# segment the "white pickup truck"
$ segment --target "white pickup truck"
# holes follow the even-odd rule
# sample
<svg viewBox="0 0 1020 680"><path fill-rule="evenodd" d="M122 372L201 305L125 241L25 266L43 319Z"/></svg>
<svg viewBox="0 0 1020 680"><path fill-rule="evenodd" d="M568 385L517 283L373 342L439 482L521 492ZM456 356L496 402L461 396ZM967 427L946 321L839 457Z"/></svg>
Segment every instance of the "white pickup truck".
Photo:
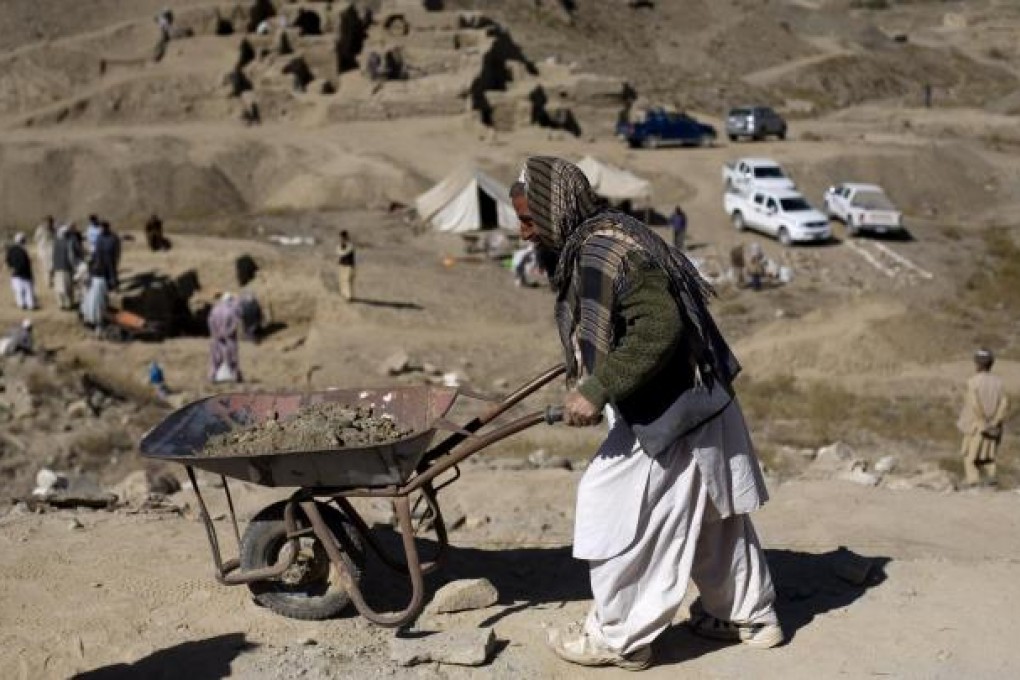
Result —
<svg viewBox="0 0 1020 680"><path fill-rule="evenodd" d="M724 194L724 207L734 227L739 231L750 228L775 237L785 246L800 242L819 242L831 240L832 234L828 217L812 207L800 193L789 189L774 190L754 189L748 193L728 192Z"/></svg>
<svg viewBox="0 0 1020 680"><path fill-rule="evenodd" d="M722 177L726 192L737 191L746 193L754 189L779 190L793 190L797 187L793 181L776 161L766 158L742 158L733 162L724 164L722 171Z"/></svg>
<svg viewBox="0 0 1020 680"><path fill-rule="evenodd" d="M850 236L855 236L863 231L882 233L902 232L905 228L903 224L902 213L897 210L882 188L876 185L856 183L843 183L831 187L825 192L824 199L825 209L828 215L844 223Z"/></svg>

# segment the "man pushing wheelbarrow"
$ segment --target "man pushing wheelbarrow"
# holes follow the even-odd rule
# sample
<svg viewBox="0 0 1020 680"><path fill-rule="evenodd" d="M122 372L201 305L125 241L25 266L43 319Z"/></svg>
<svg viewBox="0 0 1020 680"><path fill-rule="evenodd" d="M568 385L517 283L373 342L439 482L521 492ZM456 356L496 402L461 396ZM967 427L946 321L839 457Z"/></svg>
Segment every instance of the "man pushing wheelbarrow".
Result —
<svg viewBox="0 0 1020 680"><path fill-rule="evenodd" d="M696 633L765 649L782 643L768 566L748 514L766 502L766 491L746 425L730 385L740 369L706 307L711 290L683 254L671 248L640 222L605 207L578 168L557 158L531 157L511 193L523 238L537 245L557 293L556 313L566 364L547 370L461 426L446 418L461 398L492 400L458 387L419 386L292 392L218 394L180 408L149 432L140 443L143 456L186 465L208 538L218 580L225 585L247 585L260 603L287 617L327 619L350 605L377 625L400 627L417 619L425 599L423 575L440 565L449 543L437 494L459 478L458 464L494 443L541 423L590 426L607 417L610 431L579 482L573 556L589 561L594 604L579 630L557 630L549 637L553 650L565 660L582 665L613 665L637 671L651 664L651 644L673 621L692 577L701 592L689 622ZM370 550L388 570L410 582L410 599L401 611L383 612L374 609L360 579ZM264 486L296 488L290 496L257 512L241 535L226 477ZM238 556L227 558L200 490L195 468L221 475ZM385 499L393 503L404 559L385 551L350 499ZM566 371L571 387L561 408L539 409L500 424L499 418ZM435 554L422 560L415 537L423 526L436 535ZM412 522L418 502L429 522ZM314 424L293 438L287 433L302 423Z"/></svg>
<svg viewBox="0 0 1020 680"><path fill-rule="evenodd" d="M564 400L563 421L571 426L594 426L604 415L610 428L578 487L573 556L588 561L594 603L579 629L556 630L549 635L552 648L563 660L586 666L612 665L636 671L651 665L651 643L670 625L684 598L689 577L697 585L701 598L692 608L690 624L695 633L766 649L784 641L774 608L774 591L765 557L748 514L766 502L767 493L742 412L730 385L741 369L706 308L711 289L688 260L639 221L606 207L577 166L555 157L531 157L510 192L523 238L545 251L543 260L557 263L551 278L556 294L556 317L565 352L568 382L574 386Z"/></svg>

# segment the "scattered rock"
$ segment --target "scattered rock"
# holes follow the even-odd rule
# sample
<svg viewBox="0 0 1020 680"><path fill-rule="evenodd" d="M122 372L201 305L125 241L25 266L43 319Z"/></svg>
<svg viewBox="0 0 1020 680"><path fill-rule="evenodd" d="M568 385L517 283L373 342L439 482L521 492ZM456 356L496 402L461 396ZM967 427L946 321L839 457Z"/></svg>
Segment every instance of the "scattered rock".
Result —
<svg viewBox="0 0 1020 680"><path fill-rule="evenodd" d="M487 525L491 522L491 518L485 514L480 516L476 516L468 517L465 522L465 528L470 529L478 529Z"/></svg>
<svg viewBox="0 0 1020 680"><path fill-rule="evenodd" d="M84 528L84 525L76 518L72 518L68 525L68 529L73 531L74 530L79 530Z"/></svg>
<svg viewBox="0 0 1020 680"><path fill-rule="evenodd" d="M881 458L875 463L874 468L875 472L882 474L888 474L896 470L899 461L897 457L893 455L888 455Z"/></svg>
<svg viewBox="0 0 1020 680"><path fill-rule="evenodd" d="M434 364L427 362L423 362L422 367L422 371L428 375L433 376L437 376L442 375L443 371Z"/></svg>
<svg viewBox="0 0 1020 680"><path fill-rule="evenodd" d="M67 417L75 419L85 418L92 412L88 402L84 399L80 399L70 403L66 408L66 413Z"/></svg>
<svg viewBox="0 0 1020 680"><path fill-rule="evenodd" d="M122 481L113 488L113 490L123 502L129 505L134 506L140 505L148 498L149 492L149 485L145 470L139 470L128 474Z"/></svg>
<svg viewBox="0 0 1020 680"><path fill-rule="evenodd" d="M815 456L815 461L820 463L833 464L843 463L853 459L856 453L854 449L848 445L842 442L837 442L821 448L819 448Z"/></svg>
<svg viewBox="0 0 1020 680"><path fill-rule="evenodd" d="M504 471L516 471L528 469L530 466L527 460L519 458L497 458L490 461L490 466L492 469Z"/></svg>
<svg viewBox="0 0 1020 680"><path fill-rule="evenodd" d="M466 666L479 666L485 664L495 650L496 640L492 629L481 629L451 630L416 638L394 637L390 644L390 659L403 667L430 662Z"/></svg>
<svg viewBox="0 0 1020 680"><path fill-rule="evenodd" d="M380 373L384 375L393 376L400 375L409 371L411 362L408 354L402 350L384 360L380 366Z"/></svg>
<svg viewBox="0 0 1020 680"><path fill-rule="evenodd" d="M449 583L438 590L425 610L427 614L451 613L481 609L494 605L498 600L498 591L487 578L457 580Z"/></svg>
<svg viewBox="0 0 1020 680"><path fill-rule="evenodd" d="M165 495L170 495L181 490L181 484L177 477L168 471L165 471L147 475L148 492Z"/></svg>
<svg viewBox="0 0 1020 680"><path fill-rule="evenodd" d="M855 467L849 471L841 473L838 477L838 479L865 486L873 487L878 485L881 480L880 476L870 473L859 467Z"/></svg>
<svg viewBox="0 0 1020 680"><path fill-rule="evenodd" d="M442 384L447 387L458 387L468 381L467 376L458 372L455 371L442 374Z"/></svg>
<svg viewBox="0 0 1020 680"><path fill-rule="evenodd" d="M952 476L944 470L938 469L930 469L910 477L893 479L888 482L886 488L897 491L919 489L925 489L940 492L956 491L956 484Z"/></svg>
<svg viewBox="0 0 1020 680"><path fill-rule="evenodd" d="M839 578L855 586L865 585L873 565L873 561L855 553L844 546L840 546L836 554L834 572Z"/></svg>
<svg viewBox="0 0 1020 680"><path fill-rule="evenodd" d="M502 378L498 378L492 382L495 389L503 390L509 388L510 384L509 380Z"/></svg>
<svg viewBox="0 0 1020 680"><path fill-rule="evenodd" d="M317 640L311 637L300 637L294 642L298 646L314 646L318 644Z"/></svg>
<svg viewBox="0 0 1020 680"><path fill-rule="evenodd" d="M371 503L371 511L370 516L371 520L384 525L396 526L397 522L397 517L392 503L388 501L376 500Z"/></svg>
<svg viewBox="0 0 1020 680"><path fill-rule="evenodd" d="M539 449L528 456L528 462L535 467L542 469L552 469L556 468L569 470L572 469L571 463L565 456L551 456L543 449Z"/></svg>
<svg viewBox="0 0 1020 680"><path fill-rule="evenodd" d="M58 490L68 488L68 482L67 478L47 468L41 468L36 475L36 486L32 493L35 497L45 497Z"/></svg>

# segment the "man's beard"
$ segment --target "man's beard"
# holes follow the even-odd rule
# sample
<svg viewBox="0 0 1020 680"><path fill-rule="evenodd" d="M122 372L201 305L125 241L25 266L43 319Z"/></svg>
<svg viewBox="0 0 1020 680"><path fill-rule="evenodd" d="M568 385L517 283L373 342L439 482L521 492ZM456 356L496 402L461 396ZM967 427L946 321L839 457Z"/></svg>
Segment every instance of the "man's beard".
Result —
<svg viewBox="0 0 1020 680"><path fill-rule="evenodd" d="M551 285L555 275L558 264L561 251L539 243L536 246L536 257L538 265L546 275Z"/></svg>

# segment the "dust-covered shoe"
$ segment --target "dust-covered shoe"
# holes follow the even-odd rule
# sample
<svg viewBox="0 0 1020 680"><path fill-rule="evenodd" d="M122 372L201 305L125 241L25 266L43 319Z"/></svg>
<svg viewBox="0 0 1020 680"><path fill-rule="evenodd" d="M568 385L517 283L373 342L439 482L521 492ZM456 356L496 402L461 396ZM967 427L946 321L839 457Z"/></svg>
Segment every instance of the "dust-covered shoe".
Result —
<svg viewBox="0 0 1020 680"><path fill-rule="evenodd" d="M559 630L555 629L550 631L548 639L549 647L563 660L582 666L615 666L625 670L638 671L648 668L651 664L651 648L646 646L626 655L602 648L594 643L585 631Z"/></svg>
<svg viewBox="0 0 1020 680"><path fill-rule="evenodd" d="M694 633L703 637L724 641L739 642L754 648L763 649L771 648L780 645L784 640L784 635L780 626L772 623L746 624L740 624L720 619L709 614L702 609L693 607L688 625Z"/></svg>

